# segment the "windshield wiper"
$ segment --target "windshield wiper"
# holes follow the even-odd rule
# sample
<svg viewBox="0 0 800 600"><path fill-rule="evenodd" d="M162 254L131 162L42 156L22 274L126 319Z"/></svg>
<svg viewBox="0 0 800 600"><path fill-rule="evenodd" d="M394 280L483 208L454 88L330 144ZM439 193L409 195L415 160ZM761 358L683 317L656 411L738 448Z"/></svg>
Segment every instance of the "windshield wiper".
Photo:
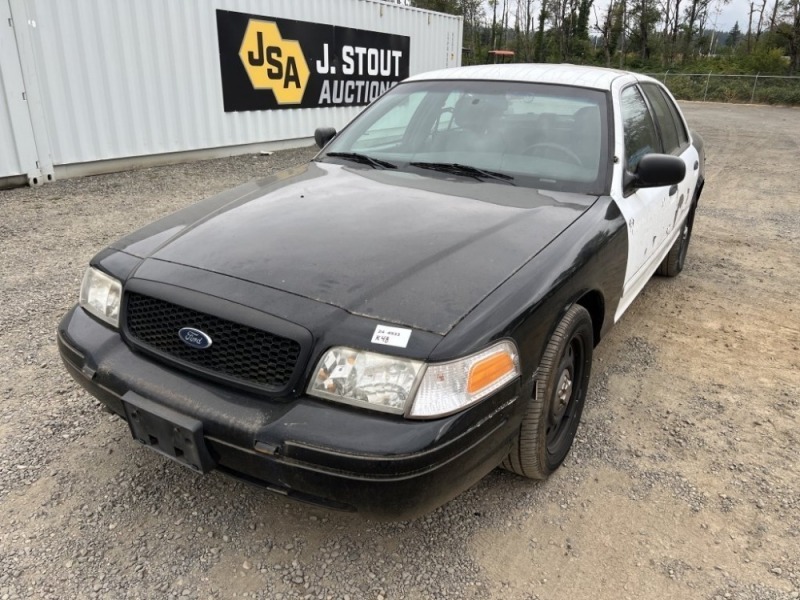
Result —
<svg viewBox="0 0 800 600"><path fill-rule="evenodd" d="M324 155L326 156L340 158L369 165L373 167L396 169L396 165L390 162L368 156L364 154L352 152L329 152Z"/></svg>
<svg viewBox="0 0 800 600"><path fill-rule="evenodd" d="M472 166L456 163L413 162L408 163L415 167L477 178L488 178L501 180L511 183L515 177L502 173L483 169Z"/></svg>

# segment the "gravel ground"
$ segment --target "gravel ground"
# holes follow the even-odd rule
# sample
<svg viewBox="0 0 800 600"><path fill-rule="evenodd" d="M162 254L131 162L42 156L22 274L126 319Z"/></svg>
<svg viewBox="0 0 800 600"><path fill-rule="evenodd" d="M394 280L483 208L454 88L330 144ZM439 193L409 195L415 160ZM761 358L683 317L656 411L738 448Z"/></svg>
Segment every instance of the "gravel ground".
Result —
<svg viewBox="0 0 800 600"><path fill-rule="evenodd" d="M590 395L576 443L563 468L545 483L530 482L499 470L429 517L391 525L297 504L216 474L199 477L134 444L123 422L98 410L98 403L73 383L60 363L53 338L58 319L74 303L83 269L91 256L108 242L157 217L246 180L307 160L312 148L54 182L41 188L0 191L0 598L191 598L350 599L439 598L498 599L623 598L794 599L800 597L800 477L797 418L800 389L800 319L796 292L800 274L800 198L797 187L800 109L687 103L689 121L705 136L708 152L707 183L685 272L674 280L654 279L596 351Z"/></svg>

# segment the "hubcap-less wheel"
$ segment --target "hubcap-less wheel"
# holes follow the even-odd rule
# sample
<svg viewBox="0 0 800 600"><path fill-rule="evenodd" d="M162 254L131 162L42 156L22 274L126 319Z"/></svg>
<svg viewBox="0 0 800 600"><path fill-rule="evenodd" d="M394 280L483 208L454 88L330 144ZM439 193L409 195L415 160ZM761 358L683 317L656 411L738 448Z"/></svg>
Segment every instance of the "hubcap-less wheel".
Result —
<svg viewBox="0 0 800 600"><path fill-rule="evenodd" d="M687 253L691 238L696 206L692 205L686 219L681 227L680 234L656 271L658 275L669 277L674 277L680 273L683 269Z"/></svg>
<svg viewBox="0 0 800 600"><path fill-rule="evenodd" d="M555 328L540 359L534 382L534 388L521 423L519 432L502 464L505 468L530 478L543 479L550 475L566 458L577 430L587 392L591 368L594 334L592 321L587 309L578 305L572 305Z"/></svg>
<svg viewBox="0 0 800 600"><path fill-rule="evenodd" d="M553 409L550 415L550 424L554 426L560 423L566 410L571 396L572 386L572 376L571 369L567 368L562 371L556 391L556 400L553 405Z"/></svg>
<svg viewBox="0 0 800 600"><path fill-rule="evenodd" d="M560 376L554 391L554 395L549 413L548 426L546 431L547 451L551 456L565 455L571 445L572 437L571 430L574 434L573 421L576 414L574 407L581 399L580 390L573 385L574 380L580 381L582 376L584 346L581 336L575 333L569 341L559 365Z"/></svg>
<svg viewBox="0 0 800 600"><path fill-rule="evenodd" d="M677 270L682 271L687 253L691 236L695 212L692 208L682 231L680 253L679 251Z"/></svg>

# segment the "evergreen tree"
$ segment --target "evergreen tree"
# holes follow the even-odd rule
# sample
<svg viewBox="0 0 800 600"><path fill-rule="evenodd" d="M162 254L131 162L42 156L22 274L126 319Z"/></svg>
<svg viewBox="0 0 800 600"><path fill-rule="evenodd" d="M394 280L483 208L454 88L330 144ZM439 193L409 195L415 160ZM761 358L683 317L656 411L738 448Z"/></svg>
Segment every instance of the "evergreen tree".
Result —
<svg viewBox="0 0 800 600"><path fill-rule="evenodd" d="M741 32L738 21L736 21L733 27L730 31L726 44L732 48L736 48L741 38Z"/></svg>

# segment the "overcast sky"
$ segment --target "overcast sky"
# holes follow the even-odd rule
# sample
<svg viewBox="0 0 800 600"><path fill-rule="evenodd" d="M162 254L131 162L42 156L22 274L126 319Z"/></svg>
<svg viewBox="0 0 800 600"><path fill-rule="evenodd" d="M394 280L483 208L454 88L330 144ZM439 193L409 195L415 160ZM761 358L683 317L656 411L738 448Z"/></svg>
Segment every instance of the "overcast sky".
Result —
<svg viewBox="0 0 800 600"><path fill-rule="evenodd" d="M721 31L730 31L737 20L739 22L739 26L742 31L746 31L748 22L749 4L748 0L732 0L729 5L724 6L720 5L710 11L709 27L713 26L718 9L719 11L719 16L716 21L716 28ZM770 10L772 2L768 2L767 10ZM758 17L754 16L755 20Z"/></svg>

